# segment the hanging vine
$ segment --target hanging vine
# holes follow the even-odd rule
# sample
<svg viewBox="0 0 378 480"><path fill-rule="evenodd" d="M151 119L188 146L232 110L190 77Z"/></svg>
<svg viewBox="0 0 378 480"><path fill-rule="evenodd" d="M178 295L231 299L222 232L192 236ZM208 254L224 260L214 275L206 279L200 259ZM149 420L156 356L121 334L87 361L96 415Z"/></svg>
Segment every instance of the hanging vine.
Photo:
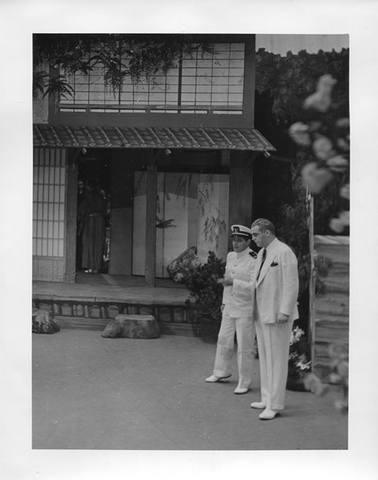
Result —
<svg viewBox="0 0 378 480"><path fill-rule="evenodd" d="M67 76L77 73L88 74L98 65L102 68L106 85L112 88L114 93L121 91L126 77L129 76L135 85L145 80L152 83L159 72L164 74L171 68L175 67L178 60L182 55L192 55L199 51L202 55L213 52L212 46L205 42L198 40L198 36L190 34L173 35L169 34L140 34L136 35L120 34L97 35L93 34L35 34L33 38L33 98L51 93L67 96L71 95ZM54 91L51 81L53 76L46 69L46 65L60 70L61 75L59 89Z"/></svg>

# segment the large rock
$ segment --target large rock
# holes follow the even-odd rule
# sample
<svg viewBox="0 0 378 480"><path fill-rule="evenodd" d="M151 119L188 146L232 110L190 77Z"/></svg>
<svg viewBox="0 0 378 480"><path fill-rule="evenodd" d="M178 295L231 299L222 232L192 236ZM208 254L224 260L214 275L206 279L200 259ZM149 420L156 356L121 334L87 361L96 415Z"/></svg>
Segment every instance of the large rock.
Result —
<svg viewBox="0 0 378 480"><path fill-rule="evenodd" d="M107 338L130 338L145 339L158 338L160 335L160 328L155 318L151 315L133 315L119 314L112 320L110 322L104 330L101 336Z"/></svg>
<svg viewBox="0 0 378 480"><path fill-rule="evenodd" d="M32 316L32 333L52 334L60 331L60 327L53 319L53 315L50 311L34 308L33 307Z"/></svg>

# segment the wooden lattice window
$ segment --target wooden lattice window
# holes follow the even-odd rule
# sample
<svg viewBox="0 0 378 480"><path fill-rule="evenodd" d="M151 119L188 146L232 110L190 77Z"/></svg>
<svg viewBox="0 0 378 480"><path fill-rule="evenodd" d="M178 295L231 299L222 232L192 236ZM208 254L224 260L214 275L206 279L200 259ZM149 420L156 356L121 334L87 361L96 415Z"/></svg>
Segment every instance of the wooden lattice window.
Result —
<svg viewBox="0 0 378 480"><path fill-rule="evenodd" d="M60 257L64 257L64 226L65 216L64 212L65 196L65 174L66 170L65 161L65 151L58 149L34 149L33 177L33 256Z"/></svg>
<svg viewBox="0 0 378 480"><path fill-rule="evenodd" d="M81 112L89 110L95 112L133 113L154 112L175 113L179 112L184 113L242 114L244 79L245 43L221 43L213 45L213 53L198 51L184 55L181 62L177 61L177 65L165 74L155 76L151 81L141 80L139 84L134 84L130 77L126 77L122 89L115 92L106 84L101 66L96 66L88 75L80 74L70 75L69 81L74 90L73 97L60 100L60 111ZM122 61L126 66L130 60L123 57Z"/></svg>
<svg viewBox="0 0 378 480"><path fill-rule="evenodd" d="M227 113L241 113L243 98L244 64L244 43L230 43L226 44L214 44L214 54L207 53L203 55L199 51L194 58L187 57L183 59L181 104L186 105L193 105L197 107L202 105L209 105L213 107L239 107L240 111L231 111ZM215 113L221 113L221 110Z"/></svg>

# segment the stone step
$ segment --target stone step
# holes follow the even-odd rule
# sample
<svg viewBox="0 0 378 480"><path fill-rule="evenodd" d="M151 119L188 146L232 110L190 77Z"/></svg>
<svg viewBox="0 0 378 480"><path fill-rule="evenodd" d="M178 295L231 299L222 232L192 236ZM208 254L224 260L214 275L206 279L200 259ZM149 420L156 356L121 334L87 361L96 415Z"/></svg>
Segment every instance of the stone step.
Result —
<svg viewBox="0 0 378 480"><path fill-rule="evenodd" d="M326 383L329 379L329 375L334 372L334 367L330 360L328 363L327 361L323 361L318 362L314 362L313 367L313 373L315 373L322 381Z"/></svg>
<svg viewBox="0 0 378 480"><path fill-rule="evenodd" d="M314 373L323 381L327 380L327 379L332 371L332 368L329 363L324 362L322 363L315 363L314 361L313 368L313 373Z"/></svg>
<svg viewBox="0 0 378 480"><path fill-rule="evenodd" d="M106 301L98 301L88 298L63 299L57 298L40 298L33 296L33 308L39 308L52 313L57 320L58 325L62 328L103 331L110 321L120 314L134 315L153 315L157 320L162 334L170 335L199 336L199 326L195 321L192 314L184 302L176 302L161 304L158 298L156 303L151 304L135 303L112 300Z"/></svg>
<svg viewBox="0 0 378 480"><path fill-rule="evenodd" d="M330 320L325 320L321 322L315 322L315 346L319 342L324 342L331 343L340 342L348 344L349 342L349 322L345 322Z"/></svg>
<svg viewBox="0 0 378 480"><path fill-rule="evenodd" d="M342 276L328 277L322 280L324 284L325 288L325 294L334 293L340 293L345 294L346 297L349 296L350 286L349 275Z"/></svg>
<svg viewBox="0 0 378 480"><path fill-rule="evenodd" d="M349 245L345 245L337 244L333 245L327 244L323 244L315 243L315 249L316 253L331 259L333 263L349 263L350 259L350 252Z"/></svg>
<svg viewBox="0 0 378 480"><path fill-rule="evenodd" d="M330 374L333 369L333 359L330 358L329 353L329 345L335 342L315 342L315 349L314 356L312 362L313 367L313 371L322 379L326 378ZM336 343L344 343L339 341Z"/></svg>
<svg viewBox="0 0 378 480"><path fill-rule="evenodd" d="M338 316L349 316L349 296L345 294L337 292L329 292L315 297L315 306L316 318L320 314L324 317L324 314L331 316L335 315Z"/></svg>
<svg viewBox="0 0 378 480"><path fill-rule="evenodd" d="M332 344L341 343L347 346L349 345L348 337L344 338L339 338L328 341L326 340L320 341L316 341L314 345L314 356L315 364L317 360L318 361L324 362L323 361L329 362L329 346Z"/></svg>
<svg viewBox="0 0 378 480"><path fill-rule="evenodd" d="M110 319L98 318L98 319L79 317L55 316L54 319L61 329L89 330L102 332L106 328L109 323ZM161 334L166 335L196 336L200 336L199 325L197 324L167 322L163 321L159 321L158 323L161 330Z"/></svg>
<svg viewBox="0 0 378 480"><path fill-rule="evenodd" d="M94 319L92 318L79 317L59 316L55 316L55 320L59 326L63 329L73 329L82 330L99 331L103 331L109 323L109 319L101 318Z"/></svg>
<svg viewBox="0 0 378 480"><path fill-rule="evenodd" d="M123 302L106 302L84 301L80 299L70 301L57 299L42 300L34 297L33 302L33 308L40 308L51 312L56 316L60 317L79 318L97 321L101 319L110 320L121 314L129 314L152 315L160 322L191 323L191 316L187 306L184 304L161 305L157 303L153 305L134 304Z"/></svg>
<svg viewBox="0 0 378 480"><path fill-rule="evenodd" d="M346 275L349 276L350 267L349 263L333 263L332 267L329 268L328 272L328 276L342 276Z"/></svg>
<svg viewBox="0 0 378 480"><path fill-rule="evenodd" d="M328 258L332 261L332 267L329 269L328 276L322 280L325 286L325 294L315 297L315 327L314 358L312 359L313 371L317 375L322 379L326 379L331 372L332 368L332 359L330 358L328 349L331 344L342 343L349 346L349 306L350 272L349 264L350 260L349 237L335 236L315 236L315 249L318 254Z"/></svg>
<svg viewBox="0 0 378 480"><path fill-rule="evenodd" d="M332 260L333 264L337 263L344 264L349 263L350 261L350 254L349 250L344 247L341 249L337 248L331 249L326 249L320 248L320 249L315 247L315 255L326 257Z"/></svg>

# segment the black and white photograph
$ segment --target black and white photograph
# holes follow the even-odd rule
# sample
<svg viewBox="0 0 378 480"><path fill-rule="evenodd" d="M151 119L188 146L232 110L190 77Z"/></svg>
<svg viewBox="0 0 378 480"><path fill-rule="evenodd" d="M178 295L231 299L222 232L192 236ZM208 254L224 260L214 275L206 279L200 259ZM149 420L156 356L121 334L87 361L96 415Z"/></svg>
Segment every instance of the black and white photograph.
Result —
<svg viewBox="0 0 378 480"><path fill-rule="evenodd" d="M1 129L2 207L6 213L3 236L4 372L12 413L4 415L4 479L149 478L227 477L246 475L319 478L376 478L378 464L369 457L376 449L377 414L370 402L376 394L371 341L378 333L372 312L365 312L374 297L374 259L362 260L364 251L375 251L376 225L366 210L375 204L369 153L374 156L374 132L358 137L361 119L370 130L373 99L368 100L361 84L368 77L360 70L361 50L367 59L374 43L361 44L348 16L345 26L331 22L347 18L331 1L327 17L325 3L310 2L314 23L302 13L282 29L272 3L264 15L276 18L262 27L253 19L254 3L235 2L238 19L228 19L231 4L211 2L203 8L218 13L205 21L195 1L187 16L168 0L140 19L141 6L128 1L85 7L68 2L61 19L56 7L25 9L18 41L7 53L4 41ZM11 454L15 442L27 451L21 466ZM4 18L16 18L16 4L5 3ZM295 5L285 1L282 22ZM18 34L8 28L3 35L5 41ZM102 25L98 13L109 15ZM128 18L117 20L117 10Z"/></svg>

